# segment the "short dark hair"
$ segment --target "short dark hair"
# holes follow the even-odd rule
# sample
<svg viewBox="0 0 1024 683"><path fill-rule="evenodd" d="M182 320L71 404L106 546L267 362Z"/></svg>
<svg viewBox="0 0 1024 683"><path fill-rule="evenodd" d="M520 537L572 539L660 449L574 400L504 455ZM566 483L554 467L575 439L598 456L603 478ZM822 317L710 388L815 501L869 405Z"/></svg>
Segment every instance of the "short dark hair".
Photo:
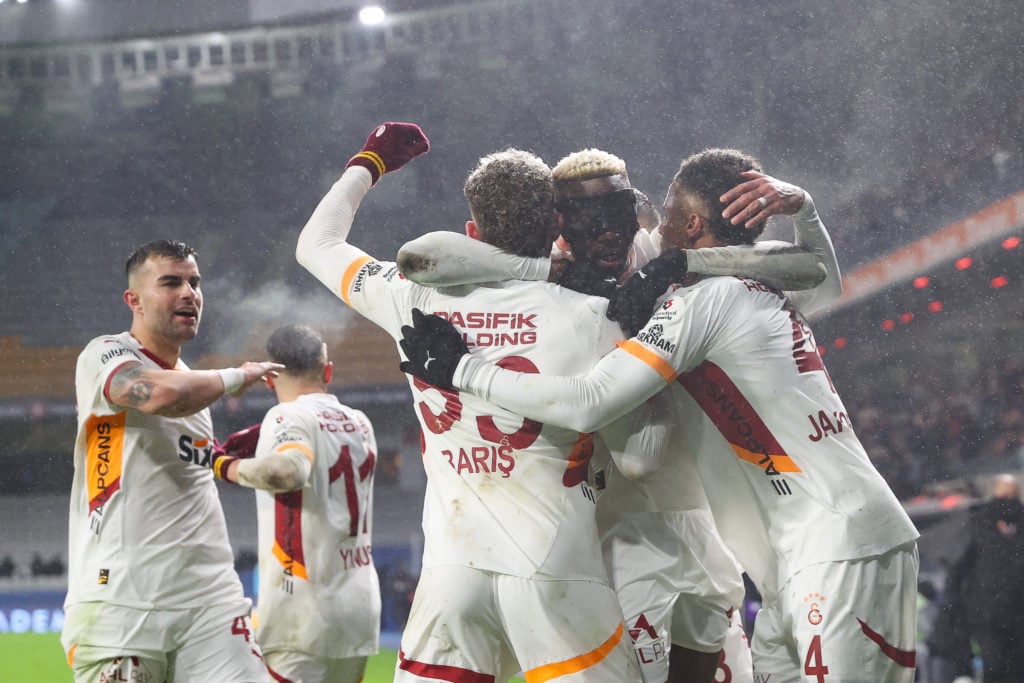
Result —
<svg viewBox="0 0 1024 683"><path fill-rule="evenodd" d="M719 198L728 191L745 180L739 173L749 170L762 171L762 166L755 157L735 149L711 148L690 156L683 160L674 179L681 189L693 194L702 200L708 210L707 218L712 235L725 244L751 244L764 230L764 224L754 229L746 229L743 224L733 225L721 215L722 206Z"/></svg>
<svg viewBox="0 0 1024 683"><path fill-rule="evenodd" d="M182 241L158 240L146 244L136 249L127 260L125 267L125 273L126 279L130 279L131 274L136 270L152 256L167 258L177 261L184 261L197 256L197 251Z"/></svg>
<svg viewBox="0 0 1024 683"><path fill-rule="evenodd" d="M288 324L278 328L271 334L266 343L266 351L271 362L283 364L285 368L282 372L293 375L318 374L325 368L322 352L324 342L320 334L309 326L298 324Z"/></svg>
<svg viewBox="0 0 1024 683"><path fill-rule="evenodd" d="M554 234L555 220L549 167L536 155L520 150L509 149L483 157L474 171L468 177L464 186L464 193L479 231L481 240L509 252L522 256L537 257L549 255Z"/></svg>

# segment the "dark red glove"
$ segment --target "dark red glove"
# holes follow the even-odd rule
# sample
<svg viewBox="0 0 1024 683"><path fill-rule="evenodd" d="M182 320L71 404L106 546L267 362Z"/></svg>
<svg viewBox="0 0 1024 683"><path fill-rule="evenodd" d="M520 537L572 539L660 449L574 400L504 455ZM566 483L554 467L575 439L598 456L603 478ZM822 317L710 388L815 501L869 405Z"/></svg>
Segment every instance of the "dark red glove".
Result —
<svg viewBox="0 0 1024 683"><path fill-rule="evenodd" d="M412 159L428 151L430 147L429 141L419 126L413 123L387 122L378 126L369 136L361 151L351 158L346 165L346 169L354 165L366 168L372 176L372 183L375 184L384 173L398 170Z"/></svg>
<svg viewBox="0 0 1024 683"><path fill-rule="evenodd" d="M215 476L221 479L225 479L228 466L236 460L254 457L262 425L258 423L249 427L231 434L222 444L215 439L213 455L211 462Z"/></svg>

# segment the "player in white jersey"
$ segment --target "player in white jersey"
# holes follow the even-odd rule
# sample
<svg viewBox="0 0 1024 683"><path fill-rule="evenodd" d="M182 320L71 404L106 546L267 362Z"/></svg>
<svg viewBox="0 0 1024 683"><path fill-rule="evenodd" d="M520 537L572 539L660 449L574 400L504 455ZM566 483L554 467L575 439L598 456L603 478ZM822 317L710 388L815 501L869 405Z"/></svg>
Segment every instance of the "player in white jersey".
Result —
<svg viewBox="0 0 1024 683"><path fill-rule="evenodd" d="M715 276L674 292L636 337L623 343L584 377L549 377L505 371L466 353L454 367L448 355L455 332L435 324L405 331L406 367L444 387L448 382L528 416L543 412L548 422L578 429L593 429L669 385L682 409L678 418L688 456L695 459L719 532L763 594L765 605L756 620L753 647L755 674L761 681L913 681L917 560L915 527L864 452L827 374L808 326L786 298L758 281ZM788 200L759 173L743 173L756 161L733 150L710 150L685 160L668 193L662 235L667 244L689 248L733 243L750 238L739 222L757 222L766 205ZM658 474L660 486L684 485L670 470ZM722 198L732 201L723 220L716 208ZM742 176L750 180L733 193L728 190ZM428 370L421 360L430 352L433 362Z"/></svg>
<svg viewBox="0 0 1024 683"><path fill-rule="evenodd" d="M266 672L249 624L250 605L235 571L223 514L210 468L214 442L208 406L227 393L236 393L275 371L277 363L251 363L225 370L191 371L179 358L182 345L197 333L203 302L194 250L179 242L159 241L142 246L127 260L125 301L133 313L131 331L94 338L79 355L76 371L77 436L69 521L69 580L62 641L77 680L232 681L243 683L266 680Z"/></svg>
<svg viewBox="0 0 1024 683"><path fill-rule="evenodd" d="M321 336L306 325L286 325L275 330L267 340L267 357L284 366L277 378L267 380L279 400L262 421L254 459L228 455L216 458L214 470L222 479L256 489L259 538L259 579L257 637L274 681L300 683L358 683L365 673L367 658L378 651L381 604L378 578L371 552L373 484L377 450L372 424L362 412L341 404L327 389L334 369Z"/></svg>
<svg viewBox="0 0 1024 683"><path fill-rule="evenodd" d="M411 380L427 480L423 517L425 541L422 572L396 666L396 681L505 681L521 668L530 681L639 681L639 672L624 632L621 613L601 560L594 517L594 492L585 479L595 436L524 419L478 398ZM384 171L395 170L428 147L421 131L411 124L386 124L378 128L315 210L299 237L297 256L301 264L353 308L398 339L416 307L441 315L461 328L464 340L492 360L521 370L582 372L614 345L619 329L602 315L604 302L543 282L496 282L441 291L417 285L402 277L393 263L377 261L346 241L358 204ZM512 150L485 157L467 181L465 189L473 220L466 225L469 234L524 255L545 255L553 238L554 217L547 165L529 153Z"/></svg>
<svg viewBox="0 0 1024 683"><path fill-rule="evenodd" d="M743 589L739 566L719 538L692 460L682 457L668 459L663 467L673 467L689 474L673 478L673 488L631 481L610 461L596 456L592 463L598 482L597 514L604 554L646 682L711 680L723 675L738 683L752 680L749 649L741 625L727 617L742 603ZM552 259L572 261L570 270L562 269L558 276L568 275L571 287L601 295L611 295L615 284L659 253L661 246L660 232L638 231L640 196L630 185L623 160L602 150L588 149L568 155L555 166L552 175L562 234L552 250ZM829 277L820 287L836 287L839 269L827 234L808 197L804 204L779 202L771 213L796 213L797 241L812 248L796 253L781 245L752 257L753 247L723 247L709 254L688 252L700 268L710 267L765 278L781 288L806 287L823 266ZM484 280L498 270L515 270L515 255L480 253L477 261L457 261L461 276L476 266ZM437 249L430 234L402 248L409 264L427 262L417 249ZM448 270L453 258L432 261L430 277L435 282L452 275ZM803 196L799 188L771 179L775 186ZM730 645L719 657L724 642Z"/></svg>

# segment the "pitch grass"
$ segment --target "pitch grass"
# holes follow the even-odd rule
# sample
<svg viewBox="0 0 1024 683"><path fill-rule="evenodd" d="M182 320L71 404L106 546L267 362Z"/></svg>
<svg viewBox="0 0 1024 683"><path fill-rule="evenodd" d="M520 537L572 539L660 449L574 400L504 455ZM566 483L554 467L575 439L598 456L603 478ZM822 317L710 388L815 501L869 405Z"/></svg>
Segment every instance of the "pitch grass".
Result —
<svg viewBox="0 0 1024 683"><path fill-rule="evenodd" d="M73 683L73 677L67 664L58 634L30 634L0 634L0 681L7 683ZM397 656L397 650L382 647L379 653L369 659L364 683L391 683ZM514 681L523 681L517 677Z"/></svg>

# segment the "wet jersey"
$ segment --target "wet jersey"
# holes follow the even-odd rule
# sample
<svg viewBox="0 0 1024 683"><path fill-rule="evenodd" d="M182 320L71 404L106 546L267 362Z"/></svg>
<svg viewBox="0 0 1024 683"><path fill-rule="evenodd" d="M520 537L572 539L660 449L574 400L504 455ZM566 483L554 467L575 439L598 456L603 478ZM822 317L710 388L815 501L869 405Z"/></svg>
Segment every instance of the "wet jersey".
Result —
<svg viewBox="0 0 1024 683"><path fill-rule="evenodd" d="M466 355L456 371L455 384L530 416L542 404L549 421L578 429L595 428L627 410L669 383L681 406L679 427L686 436L684 447L690 449L722 537L763 592L770 595L795 571L815 563L875 556L917 538L916 528L865 454L819 355L809 327L782 296L753 280L718 276L673 293L637 336L606 357L584 378L534 377L503 373Z"/></svg>
<svg viewBox="0 0 1024 683"><path fill-rule="evenodd" d="M284 493L256 490L259 537L260 580L257 639L265 653L285 648L327 658L344 658L369 655L377 652L381 606L378 578L371 555L372 495L376 457L375 435L364 413L341 404L333 394L313 393L273 406L263 419L256 459L279 457L279 451L297 449L311 457L312 469L305 487Z"/></svg>
<svg viewBox="0 0 1024 683"><path fill-rule="evenodd" d="M93 339L78 357L76 372L78 431L75 449L75 470L70 503L68 592L65 605L96 600L139 609L178 609L242 600L242 587L235 571L224 518L209 462L213 446L213 432L209 409L184 417L163 417L121 407L110 402L107 393L113 373L127 363L140 363L150 369L170 369L143 348L128 332ZM185 364L179 361L176 370L187 371Z"/></svg>
<svg viewBox="0 0 1024 683"><path fill-rule="evenodd" d="M424 507L424 567L459 565L527 578L580 578L607 581L601 562L594 519L594 493L586 481L588 462L593 446L593 436L523 418L470 394L437 388L411 378L414 409L422 429L423 462L428 478ZM297 256L304 266L353 308L398 339L402 325L411 324L412 307L444 317L462 332L469 347L484 358L524 372L584 373L621 338L618 327L603 316L607 301L576 293L546 282L505 282L436 290L411 283L400 275L394 263L378 261L345 242L356 206L370 187L369 173L359 167L347 170L318 207L300 237Z"/></svg>

